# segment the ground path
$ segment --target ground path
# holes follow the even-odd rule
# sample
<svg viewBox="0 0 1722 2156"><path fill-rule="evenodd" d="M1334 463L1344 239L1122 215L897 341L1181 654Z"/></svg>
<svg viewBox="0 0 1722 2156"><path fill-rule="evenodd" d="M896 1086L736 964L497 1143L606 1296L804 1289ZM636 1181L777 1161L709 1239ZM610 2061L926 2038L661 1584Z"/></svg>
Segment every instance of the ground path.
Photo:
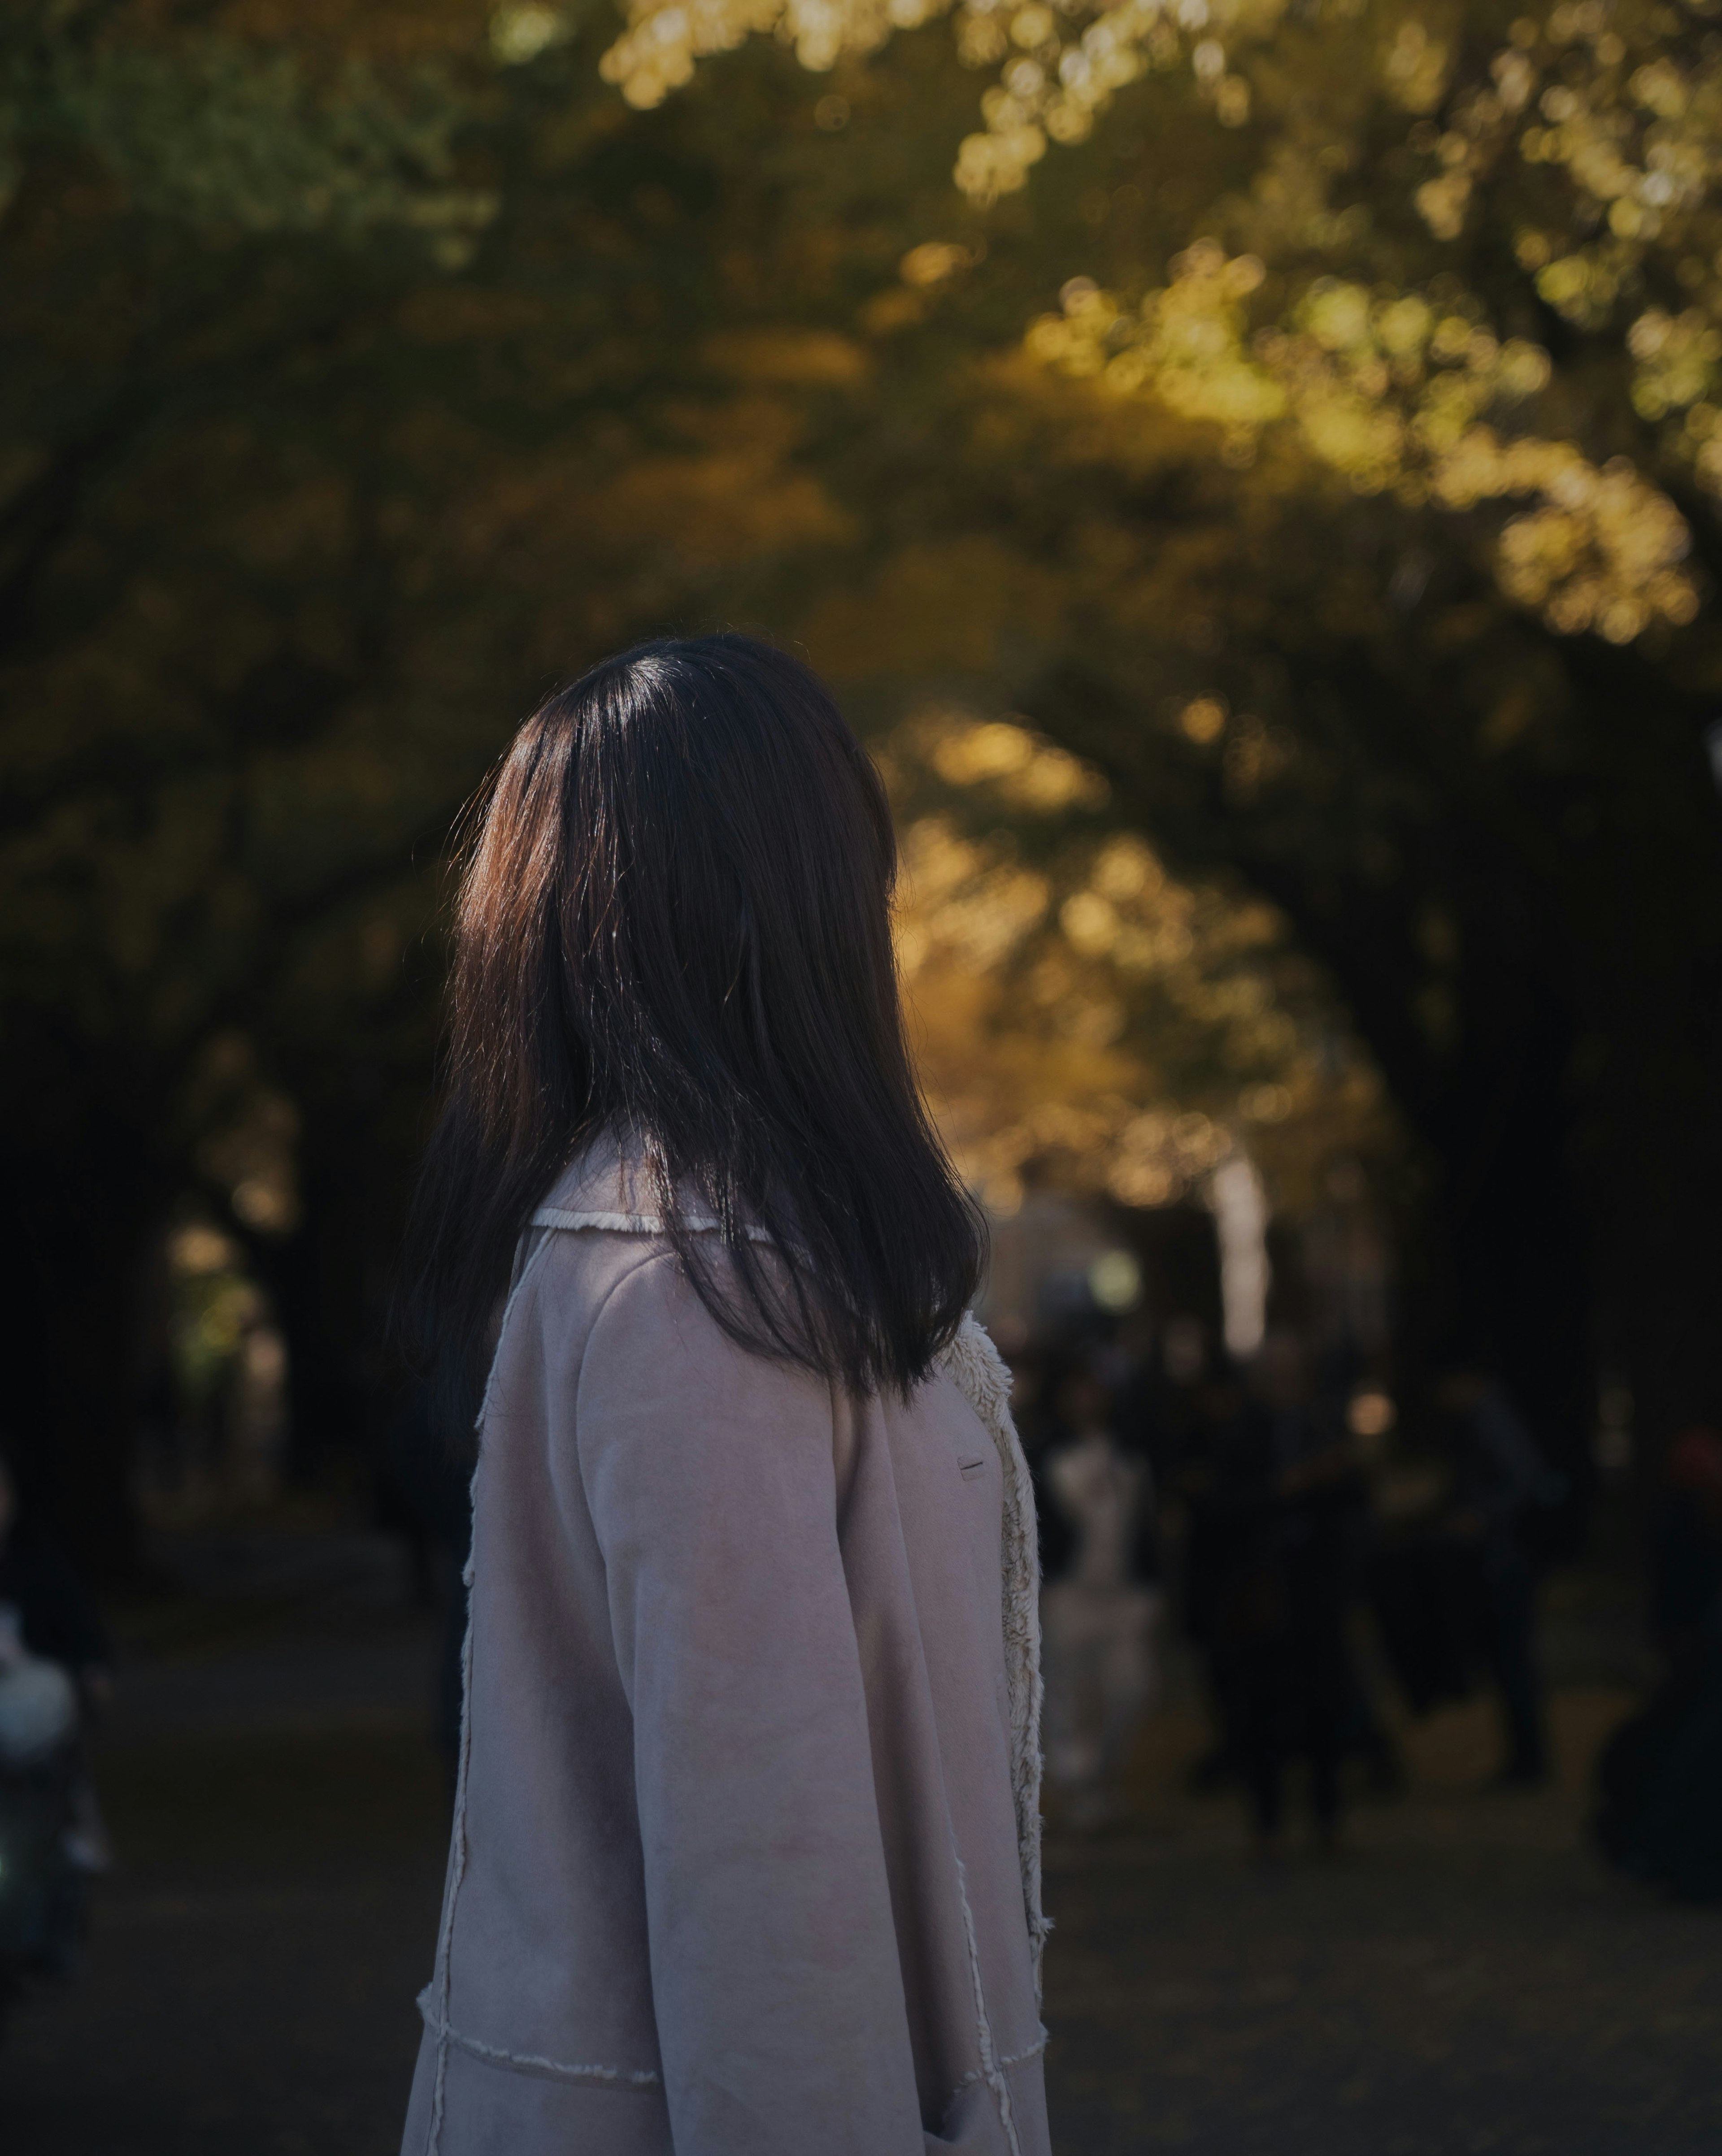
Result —
<svg viewBox="0 0 1722 2156"><path fill-rule="evenodd" d="M1547 1797L1492 1802L1469 1793L1487 1758L1485 1722L1457 1713L1413 1736L1409 1799L1358 1810L1343 1859L1254 1870L1232 1809L1185 1799L1180 1769L1199 1732L1187 1712L1167 1713L1149 1731L1132 1775L1133 1818L1116 1834L1050 1840L1047 1901L1059 1923L1048 1967L1049 2069L1059 2156L1715 2156L1722 2135L1722 1912L1671 1908L1600 1872L1582 1845L1581 1766L1622 1697L1607 1683L1567 1682L1558 1703L1565 1781ZM439 1768L424 1738L431 1628L404 1609L397 1561L380 1543L322 1535L291 1549L204 1548L193 1594L138 1622L123 1705L105 1746L103 1778L125 1863L103 1891L89 1968L75 1988L32 2004L0 2059L0 2148L8 2156L393 2156L418 2027L411 1999L429 1971L445 1827Z"/></svg>

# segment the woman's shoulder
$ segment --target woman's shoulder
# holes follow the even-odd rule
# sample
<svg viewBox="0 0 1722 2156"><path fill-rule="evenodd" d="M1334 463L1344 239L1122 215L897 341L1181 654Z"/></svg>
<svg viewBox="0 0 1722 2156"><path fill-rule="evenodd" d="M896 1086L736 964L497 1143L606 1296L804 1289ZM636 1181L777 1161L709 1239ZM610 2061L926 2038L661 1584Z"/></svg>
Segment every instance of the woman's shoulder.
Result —
<svg viewBox="0 0 1722 2156"><path fill-rule="evenodd" d="M639 1150L623 1142L614 1133L605 1131L589 1141L577 1152L549 1188L533 1216L532 1227L573 1231L661 1234L662 1224L650 1192L647 1173Z"/></svg>
<svg viewBox="0 0 1722 2156"><path fill-rule="evenodd" d="M650 1350L680 1360L691 1350L717 1350L722 1334L686 1275L641 1163L609 1139L600 1140L569 1165L530 1218L517 1287L532 1306L532 1321L540 1331L558 1336L585 1361L593 1348L627 1341L626 1353L636 1358ZM685 1204L680 1224L698 1230L708 1224Z"/></svg>
<svg viewBox="0 0 1722 2156"><path fill-rule="evenodd" d="M676 1299L674 1287L679 1271L673 1247L658 1220L630 1214L622 1208L547 1204L538 1208L529 1224L512 1301L519 1306L517 1317L541 1333L558 1337L569 1346L581 1346L629 1282L633 1289L622 1300L635 1311L648 1304L662 1308Z"/></svg>

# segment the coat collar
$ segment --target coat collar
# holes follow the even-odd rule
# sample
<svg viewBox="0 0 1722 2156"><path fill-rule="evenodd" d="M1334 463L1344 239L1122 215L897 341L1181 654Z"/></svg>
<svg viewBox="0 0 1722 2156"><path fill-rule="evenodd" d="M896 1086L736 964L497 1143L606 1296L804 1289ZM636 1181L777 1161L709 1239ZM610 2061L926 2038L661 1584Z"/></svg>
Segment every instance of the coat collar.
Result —
<svg viewBox="0 0 1722 2156"><path fill-rule="evenodd" d="M582 1229L662 1236L667 1229L652 1193L640 1147L607 1132L594 1140L565 1170L531 1219L532 1227L567 1230ZM693 1233L719 1233L722 1224L702 1205L685 1203L681 1224ZM750 1240L769 1240L765 1229L749 1224L743 1231Z"/></svg>

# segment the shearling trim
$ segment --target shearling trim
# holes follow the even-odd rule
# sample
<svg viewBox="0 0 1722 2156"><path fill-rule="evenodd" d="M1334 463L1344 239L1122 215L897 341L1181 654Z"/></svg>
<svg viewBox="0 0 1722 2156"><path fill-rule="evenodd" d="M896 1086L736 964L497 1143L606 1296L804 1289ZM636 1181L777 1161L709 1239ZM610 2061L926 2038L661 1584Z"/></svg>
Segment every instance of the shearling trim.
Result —
<svg viewBox="0 0 1722 2156"><path fill-rule="evenodd" d="M429 1987L419 1996L419 2008L427 2028L440 2044L450 2045L485 2062L514 2071L557 2080L598 2084L647 2094L662 2086L661 2073L651 2069L632 2070L604 2065L570 2064L534 2055L520 2054L491 2044L454 2029L437 2015Z"/></svg>
<svg viewBox="0 0 1722 2156"><path fill-rule="evenodd" d="M1041 1906L1041 1722L1043 1694L1039 1612L1040 1568L1033 1491L1030 1472L1009 1409L1010 1374L993 1342L970 1312L938 1359L992 1436L1002 1465L1004 1489L1003 1617L1010 1730L1012 1778L1025 1910L1029 1930L1037 2005L1041 1995L1041 1961L1049 1925Z"/></svg>
<svg viewBox="0 0 1722 2156"><path fill-rule="evenodd" d="M589 1229L607 1232L664 1235L669 1231L663 1217L649 1214L599 1211L573 1211L547 1206L538 1209L532 1217L531 1225L564 1230ZM681 1224L686 1231L695 1233L721 1233L722 1224L713 1217L691 1214ZM769 1241L767 1229L749 1223L742 1230L748 1240Z"/></svg>

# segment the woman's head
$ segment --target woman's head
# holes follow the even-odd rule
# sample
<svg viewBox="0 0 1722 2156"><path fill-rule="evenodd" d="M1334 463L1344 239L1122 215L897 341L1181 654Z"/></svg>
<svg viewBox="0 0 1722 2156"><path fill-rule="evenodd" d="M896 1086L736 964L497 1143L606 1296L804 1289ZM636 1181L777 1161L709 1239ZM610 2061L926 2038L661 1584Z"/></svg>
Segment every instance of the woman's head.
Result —
<svg viewBox="0 0 1722 2156"><path fill-rule="evenodd" d="M434 1348L445 1404L470 1406L492 1312L522 1225L561 1168L601 1130L639 1150L660 1213L701 1296L731 1335L756 1350L804 1363L856 1390L912 1383L959 1319L979 1276L980 1232L924 1116L904 1049L888 923L895 852L888 808L876 774L819 680L794 660L750 638L726 634L650 643L604 663L547 701L517 736L481 816L460 893L451 986L447 1100L425 1170L417 1218L419 1335ZM686 1230L684 1199L723 1224L721 1242Z"/></svg>

